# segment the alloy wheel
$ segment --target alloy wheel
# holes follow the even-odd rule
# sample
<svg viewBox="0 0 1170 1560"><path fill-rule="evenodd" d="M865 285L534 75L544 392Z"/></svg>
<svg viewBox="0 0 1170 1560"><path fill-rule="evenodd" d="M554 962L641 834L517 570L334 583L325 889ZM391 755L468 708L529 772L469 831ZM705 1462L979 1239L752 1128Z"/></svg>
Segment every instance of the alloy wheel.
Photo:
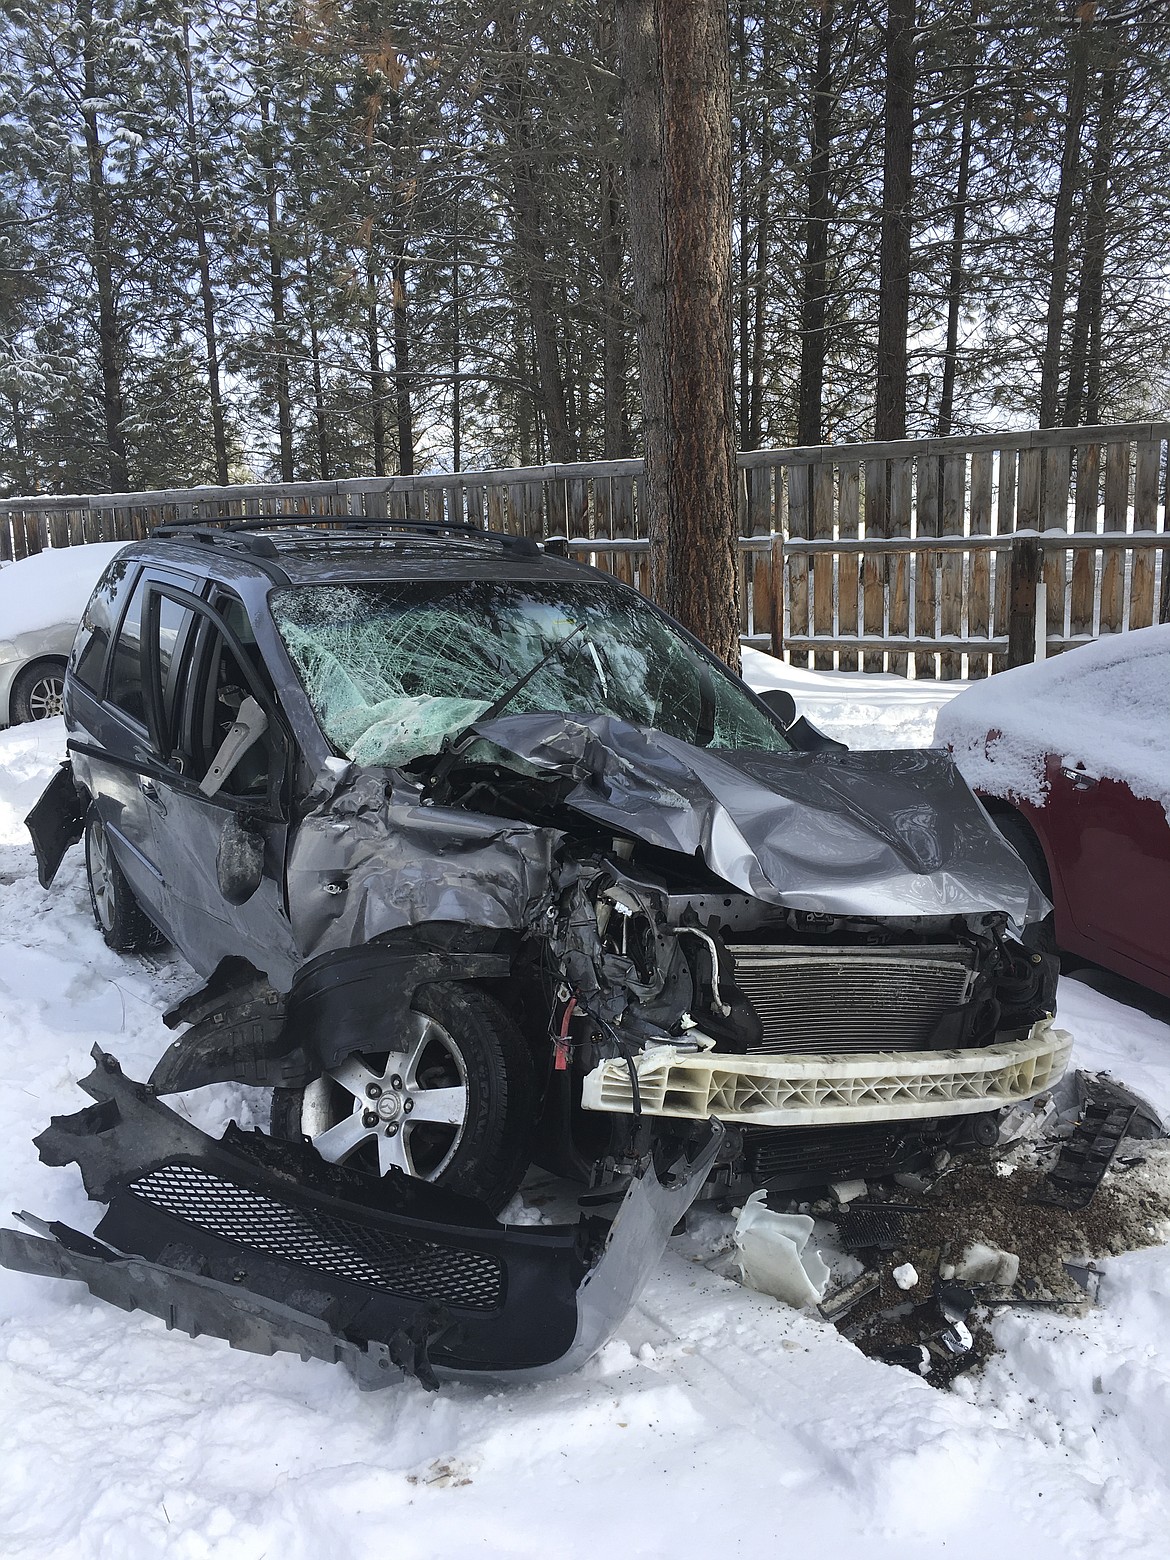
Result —
<svg viewBox="0 0 1170 1560"><path fill-rule="evenodd" d="M301 1119L302 1130L323 1158L336 1164L352 1160L384 1175L395 1169L426 1180L435 1180L452 1161L467 1123L469 1100L466 1065L457 1043L443 1026L425 1014L412 1012L410 1030L400 1051L363 1056L354 1055L304 1090Z"/></svg>
<svg viewBox="0 0 1170 1560"><path fill-rule="evenodd" d="M61 715L63 711L63 677L45 674L32 685L28 695L28 702L31 718L35 720L45 719Z"/></svg>
<svg viewBox="0 0 1170 1560"><path fill-rule="evenodd" d="M109 932L113 926L116 911L114 882L108 841L101 822L94 821L90 828L88 860L89 876L94 906L103 931Z"/></svg>

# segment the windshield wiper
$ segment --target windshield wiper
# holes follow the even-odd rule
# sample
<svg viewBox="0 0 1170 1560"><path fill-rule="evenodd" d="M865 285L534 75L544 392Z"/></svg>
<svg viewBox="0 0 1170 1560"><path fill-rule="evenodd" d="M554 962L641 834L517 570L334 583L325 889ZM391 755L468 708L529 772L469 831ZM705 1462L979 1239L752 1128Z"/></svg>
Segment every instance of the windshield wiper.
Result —
<svg viewBox="0 0 1170 1560"><path fill-rule="evenodd" d="M498 717L531 680L575 638L584 631L585 623L579 623L567 634L563 636L547 651L545 655L511 684L480 714L467 723L453 736L445 737L429 784L429 790L432 797L441 788L456 761L471 744L471 738L476 726Z"/></svg>

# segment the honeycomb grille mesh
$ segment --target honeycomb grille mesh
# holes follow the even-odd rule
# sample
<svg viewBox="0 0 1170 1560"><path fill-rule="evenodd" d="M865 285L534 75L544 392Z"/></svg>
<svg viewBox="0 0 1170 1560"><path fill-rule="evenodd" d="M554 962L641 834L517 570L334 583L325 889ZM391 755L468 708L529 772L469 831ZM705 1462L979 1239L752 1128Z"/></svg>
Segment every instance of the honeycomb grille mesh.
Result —
<svg viewBox="0 0 1170 1560"><path fill-rule="evenodd" d="M907 950L860 950L853 948L826 948L800 953L754 947L731 948L736 964L736 981L759 1015L764 1033L756 1052L775 1054L797 1053L846 1054L927 1049L939 1019L966 1000L971 976L971 954L960 946Z"/></svg>
<svg viewBox="0 0 1170 1560"><path fill-rule="evenodd" d="M494 1310L502 1300L503 1270L499 1260L484 1253L448 1247L376 1227L367 1226L321 1210L304 1208L224 1179L197 1166L174 1163L157 1167L132 1184L129 1191L144 1201L210 1235L287 1262L295 1263L348 1282L418 1300L430 1300L477 1310Z"/></svg>

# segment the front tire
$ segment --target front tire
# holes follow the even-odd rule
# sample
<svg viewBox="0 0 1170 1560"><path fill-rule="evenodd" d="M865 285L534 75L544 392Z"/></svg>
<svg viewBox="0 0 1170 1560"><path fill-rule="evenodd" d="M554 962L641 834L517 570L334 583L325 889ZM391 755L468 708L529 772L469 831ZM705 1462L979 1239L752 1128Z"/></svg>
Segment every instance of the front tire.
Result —
<svg viewBox="0 0 1170 1560"><path fill-rule="evenodd" d="M85 823L85 860L91 907L95 923L108 947L120 952L138 951L159 945L163 938L139 905L114 856L107 833L96 808L91 806Z"/></svg>
<svg viewBox="0 0 1170 1560"><path fill-rule="evenodd" d="M325 1159L384 1176L394 1168L479 1200L496 1212L510 1199L528 1166L535 1105L533 1067L525 1042L501 1004L473 984L448 982L420 986L414 998L411 1032L401 1037L399 1050L356 1054L305 1088L273 1091L272 1134L292 1141L309 1139Z"/></svg>

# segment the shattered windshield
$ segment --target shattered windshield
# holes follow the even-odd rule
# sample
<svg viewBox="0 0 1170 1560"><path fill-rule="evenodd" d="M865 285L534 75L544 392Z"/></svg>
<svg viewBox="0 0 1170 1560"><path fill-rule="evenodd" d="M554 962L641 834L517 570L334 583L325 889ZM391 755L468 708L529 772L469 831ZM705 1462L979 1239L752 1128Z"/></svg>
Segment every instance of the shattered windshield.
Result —
<svg viewBox="0 0 1170 1560"><path fill-rule="evenodd" d="M453 580L292 587L272 593L273 617L325 734L338 750L359 763L395 767L440 751L444 737L458 734L534 668L540 667L508 701L506 713L545 712L607 715L702 746L788 751L782 733L728 676L697 653L673 627L637 597L601 581L585 585L516 581Z"/></svg>

